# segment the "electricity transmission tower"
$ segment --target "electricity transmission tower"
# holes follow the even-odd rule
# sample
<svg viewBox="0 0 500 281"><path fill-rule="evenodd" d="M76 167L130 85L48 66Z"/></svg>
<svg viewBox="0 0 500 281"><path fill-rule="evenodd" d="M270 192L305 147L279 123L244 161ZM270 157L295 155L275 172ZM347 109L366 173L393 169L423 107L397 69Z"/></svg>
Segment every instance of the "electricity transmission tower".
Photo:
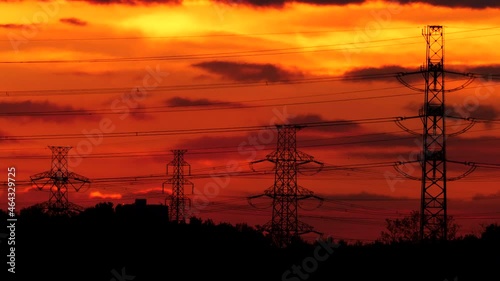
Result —
<svg viewBox="0 0 500 281"><path fill-rule="evenodd" d="M68 187L73 187L78 192L85 184L90 184L90 180L85 177L69 171L68 166L67 154L71 147L53 146L49 146L52 152L52 160L51 169L48 171L36 174L30 177L32 183L37 186L39 190L50 186L49 193L49 201L37 205L50 214L56 215L71 214L82 211L83 208L68 201Z"/></svg>
<svg viewBox="0 0 500 281"><path fill-rule="evenodd" d="M442 26L436 25L429 25L422 33L426 41L426 61L421 71L401 74L397 79L411 89L424 92L424 102L418 116L423 124L423 134L417 134L404 127L399 121L410 118L401 118L397 123L404 130L421 136L423 150L418 160L422 169L420 178L409 175L397 168L398 171L407 177L421 181L420 228L419 236L421 240L427 239L438 240L446 240L448 235L447 192L447 181L463 178L474 170L474 165L463 175L453 178L447 177L447 164L448 160L446 156L446 141L448 137L460 134L472 127L473 123L460 131L452 134L446 134L446 120L449 112L445 106L445 93L462 89L473 82L474 77L467 74L445 71L444 64L444 30ZM459 87L449 90L445 90L445 73L451 73L468 76L469 80ZM404 75L421 73L425 81L425 88L421 90L405 82L401 77Z"/></svg>
<svg viewBox="0 0 500 281"><path fill-rule="evenodd" d="M296 133L299 127L295 125L277 125L278 134L277 147L275 151L267 155L265 159L254 161L250 163L252 165L259 162L268 161L274 164L275 174L274 185L264 191L264 194L249 197L250 204L252 199L264 196L272 198L272 220L263 226L263 230L268 232L274 244L279 247L283 248L288 246L293 239L304 233L315 232L312 227L298 220L298 214L299 200L310 198L322 199L316 196L312 192L297 184L297 176L299 166L309 163L314 163L319 164L321 168L323 164L317 161L312 156L296 150Z"/></svg>
<svg viewBox="0 0 500 281"><path fill-rule="evenodd" d="M184 159L184 155L188 150L172 150L174 155L174 159L167 164L166 170L167 176L169 173L169 167L174 170L171 178L164 182L162 186L162 192L164 192L165 186L167 184L172 184L172 189L170 197L169 215L170 221L176 222L178 223L182 222L184 223L186 219L186 210L190 203L189 198L184 197L184 185L191 185L192 189L195 185L184 177L186 175L184 170L187 166L187 175L190 175L190 166Z"/></svg>

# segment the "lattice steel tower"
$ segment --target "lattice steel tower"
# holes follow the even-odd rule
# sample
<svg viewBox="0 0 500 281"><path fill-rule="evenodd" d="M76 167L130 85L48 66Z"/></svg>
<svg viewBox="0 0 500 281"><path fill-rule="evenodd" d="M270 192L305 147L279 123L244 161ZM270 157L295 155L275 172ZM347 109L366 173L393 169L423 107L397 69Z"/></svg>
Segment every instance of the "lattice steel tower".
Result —
<svg viewBox="0 0 500 281"><path fill-rule="evenodd" d="M423 133L416 133L403 126L399 121L411 118L401 118L396 122L402 129L413 134L421 136L423 149L418 159L421 166L421 177L412 176L395 166L399 172L408 178L421 181L420 227L419 234L419 240L446 240L448 236L447 191L447 182L461 179L474 171L475 166L471 165L468 171L459 176L451 178L447 176L447 162L460 163L448 160L446 154L446 141L448 137L458 135L468 130L474 125L474 121L461 130L450 134L446 132L446 118L456 118L470 121L469 118L456 117L448 115L450 111L445 106L445 93L459 90L464 88L474 80L474 75L444 70L444 30L442 26L436 25L429 25L422 33L426 41L426 59L425 64L420 71L411 73L403 73L397 78L410 89L424 92L424 102L417 118L420 118L423 124ZM445 72L469 77L468 81L458 87L445 90ZM426 83L423 90L406 83L401 77L410 74L422 74ZM400 161L397 165L405 165Z"/></svg>
<svg viewBox="0 0 500 281"><path fill-rule="evenodd" d="M421 218L420 225L420 238L443 239L447 239L447 227L446 150L445 109L444 78L444 31L442 26L427 26L423 34L427 42L425 71L423 72L425 81L425 90L424 105L421 111L420 115L423 122L423 152L421 157L422 173L421 204L420 209Z"/></svg>
<svg viewBox="0 0 500 281"><path fill-rule="evenodd" d="M90 183L89 179L68 170L68 164L67 155L71 147L53 146L49 146L52 152L52 161L51 170L36 174L30 177L32 183L37 186L40 191L45 187L50 185L49 195L49 199L47 202L38 205L51 214L66 214L81 211L84 209L83 208L68 201L68 186L73 187L77 192L85 185Z"/></svg>
<svg viewBox="0 0 500 281"><path fill-rule="evenodd" d="M172 189L170 197L169 215L170 221L177 222L186 222L186 211L190 204L189 198L186 198L184 194L184 185L190 185L194 189L194 184L185 178L185 175L190 175L190 166L184 159L184 155L188 150L172 150L175 158L166 166L167 174L168 176L169 172L169 167L173 170L172 177L163 183L162 188L162 192L164 192L165 184L172 184ZM185 174L185 169L187 166L187 174Z"/></svg>
<svg viewBox="0 0 500 281"><path fill-rule="evenodd" d="M275 177L274 184L261 195L249 197L251 199L263 196L269 196L272 200L272 220L264 225L263 229L269 233L274 244L282 248L288 246L292 240L302 234L310 232L315 232L312 227L298 220L298 201L313 197L321 199L308 190L298 185L297 181L298 167L304 164L313 162L322 165L311 156L296 150L296 132L300 127L293 125L277 125L278 135L276 151L266 156L266 159L259 160L251 162L252 165L259 162L268 161L275 164Z"/></svg>

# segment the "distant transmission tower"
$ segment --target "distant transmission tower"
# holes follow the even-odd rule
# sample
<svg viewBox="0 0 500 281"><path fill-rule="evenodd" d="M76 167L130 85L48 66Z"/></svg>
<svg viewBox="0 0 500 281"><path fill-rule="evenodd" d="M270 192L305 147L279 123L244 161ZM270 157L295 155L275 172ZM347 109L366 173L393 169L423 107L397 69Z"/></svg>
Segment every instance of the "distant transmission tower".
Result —
<svg viewBox="0 0 500 281"><path fill-rule="evenodd" d="M41 207L47 212L55 215L70 214L84 210L83 208L75 204L69 202L68 197L68 186L73 187L77 192L86 184L90 184L90 180L85 177L69 171L68 166L67 154L71 147L49 146L52 152L52 163L51 170L36 174L30 177L32 183L37 186L40 191L45 187L50 186L49 200L47 202L37 205Z"/></svg>
<svg viewBox="0 0 500 281"><path fill-rule="evenodd" d="M189 198L184 197L184 185L191 185L192 189L195 185L184 177L186 175L190 175L190 166L184 159L184 155L188 150L172 150L174 155L174 159L167 165L167 176L169 173L169 168L173 169L172 177L163 183L162 188L162 192L164 192L165 186L167 184L172 184L172 189L170 197L169 215L170 221L176 222L178 223L186 221L186 210L190 203ZM185 167L187 167L187 174L185 174Z"/></svg>
<svg viewBox="0 0 500 281"><path fill-rule="evenodd" d="M423 121L423 133L418 135L422 136L423 150L418 160L421 164L422 172L421 178L412 177L399 170L404 175L421 181L420 231L420 239L446 240L448 236L447 189L447 181L462 178L473 171L474 167L459 177L453 178L447 178L447 170L446 143L447 137L462 133L472 127L473 123L459 132L451 134L446 133L445 119L449 117L445 105L445 92L455 91L464 88L472 82L474 77L468 74L449 72L456 74L469 76L470 80L457 88L445 91L445 76L444 61L444 31L442 26L430 25L422 32L427 44L426 49L426 64L420 72L401 74L398 78L402 83L412 89L424 92L424 103L418 117ZM425 81L425 88L422 90L414 87L402 80L402 75L422 73ZM398 125L410 133L410 131L399 123Z"/></svg>
<svg viewBox="0 0 500 281"><path fill-rule="evenodd" d="M322 167L322 163L316 161L312 156L296 150L296 133L299 127L295 125L277 125L278 135L276 151L273 152L264 159L251 162L251 165L264 161L268 161L275 164L275 176L274 185L265 191L264 194L249 197L249 200L259 197L266 196L272 198L272 220L263 226L264 230L268 232L274 244L279 247L283 248L288 246L293 239L304 233L315 232L312 227L298 220L298 201L312 197L322 200L310 191L302 187L297 184L297 176L299 166L312 162L318 164Z"/></svg>

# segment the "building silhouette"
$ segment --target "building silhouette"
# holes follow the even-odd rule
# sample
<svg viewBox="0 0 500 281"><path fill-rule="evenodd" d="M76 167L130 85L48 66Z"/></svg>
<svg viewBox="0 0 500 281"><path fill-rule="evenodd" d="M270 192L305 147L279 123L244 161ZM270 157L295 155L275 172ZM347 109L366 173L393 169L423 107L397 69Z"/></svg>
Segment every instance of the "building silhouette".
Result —
<svg viewBox="0 0 500 281"><path fill-rule="evenodd" d="M165 221L169 221L169 213L168 206L159 204L147 204L147 199L137 198L133 204L118 204L115 208L116 215L119 217L125 218L128 220L146 220Z"/></svg>

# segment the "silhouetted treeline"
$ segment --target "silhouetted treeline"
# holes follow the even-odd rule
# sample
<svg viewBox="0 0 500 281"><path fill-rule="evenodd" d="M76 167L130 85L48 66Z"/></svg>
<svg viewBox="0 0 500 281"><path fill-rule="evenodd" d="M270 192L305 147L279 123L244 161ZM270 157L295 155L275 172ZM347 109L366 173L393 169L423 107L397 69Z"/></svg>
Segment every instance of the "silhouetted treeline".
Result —
<svg viewBox="0 0 500 281"><path fill-rule="evenodd" d="M16 280L110 281L114 281L203 280L251 280L255 281L290 280L355 281L359 280L438 281L451 280L500 281L500 225L489 225L479 237L469 236L444 243L417 244L413 243L398 243L390 245L381 243L361 244L347 244L343 242L334 247L326 241L313 244L297 241L287 249L274 248L269 239L253 227L243 224L214 223L210 220L204 221L194 217L186 224L171 223L161 217L142 214L133 216L129 213L120 212L110 203L101 203L75 216L50 216L33 207L25 209L19 214L16 229ZM1 232L6 233L7 213L0 211ZM4 238L1 244L2 264L6 264L7 243Z"/></svg>

